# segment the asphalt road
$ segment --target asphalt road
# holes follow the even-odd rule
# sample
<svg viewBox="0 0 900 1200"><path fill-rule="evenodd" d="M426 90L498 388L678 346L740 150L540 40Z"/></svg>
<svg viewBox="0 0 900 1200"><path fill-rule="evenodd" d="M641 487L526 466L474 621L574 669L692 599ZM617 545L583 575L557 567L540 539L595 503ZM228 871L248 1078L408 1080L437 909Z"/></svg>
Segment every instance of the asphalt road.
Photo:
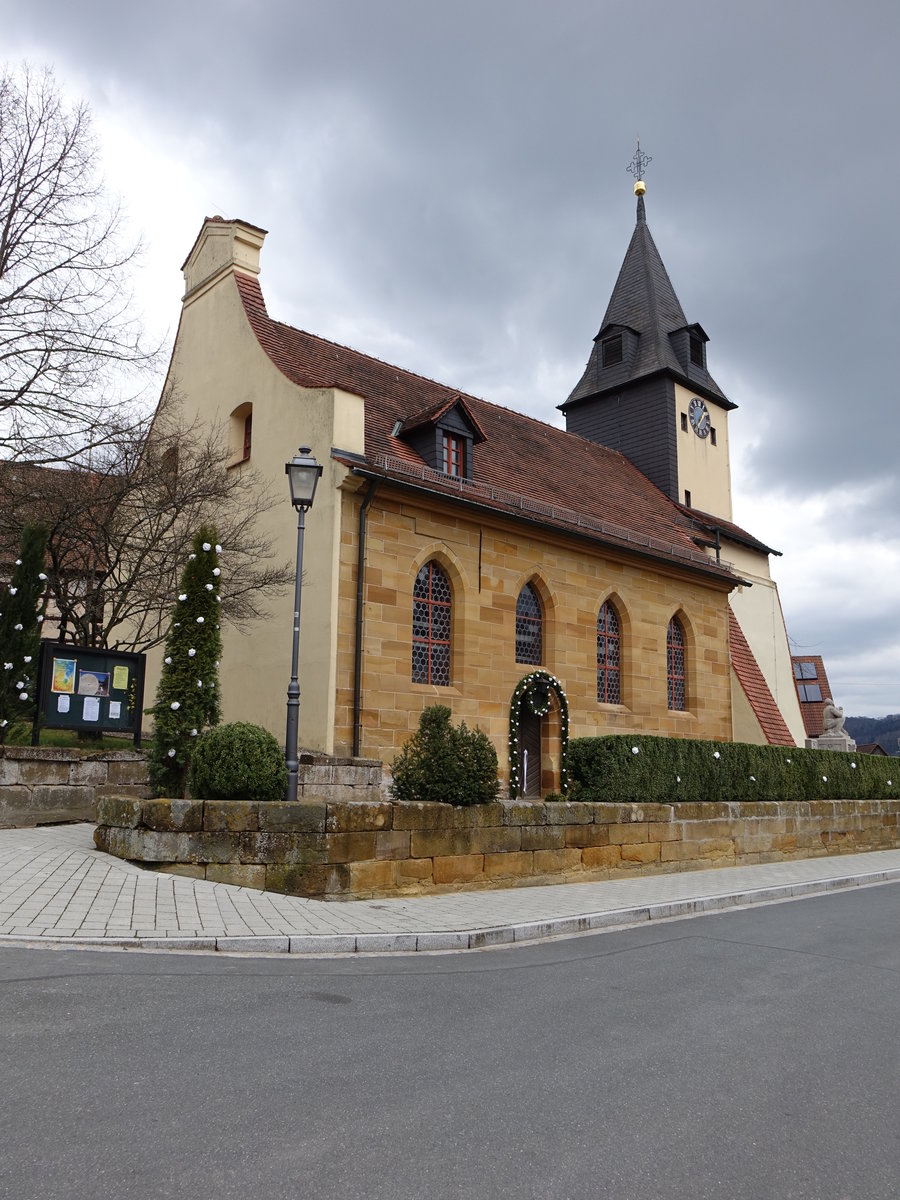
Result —
<svg viewBox="0 0 900 1200"><path fill-rule="evenodd" d="M0 952L0 1197L26 1200L186 1197L392 1198L722 1198L896 1199L900 1192L900 884L511 950L330 960L4 949Z"/></svg>

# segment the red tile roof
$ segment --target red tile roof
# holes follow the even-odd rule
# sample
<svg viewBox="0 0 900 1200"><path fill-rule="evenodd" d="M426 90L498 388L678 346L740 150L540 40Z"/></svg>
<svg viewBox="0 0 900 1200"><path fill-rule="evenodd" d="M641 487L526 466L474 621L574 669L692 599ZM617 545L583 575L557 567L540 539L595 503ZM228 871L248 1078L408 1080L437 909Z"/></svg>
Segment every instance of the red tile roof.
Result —
<svg viewBox="0 0 900 1200"><path fill-rule="evenodd" d="M773 549L733 522L726 521L718 517L694 508L678 504L679 509L704 531L708 531L714 538L715 532L718 528L721 536L730 539L762 553L781 556L781 551Z"/></svg>
<svg viewBox="0 0 900 1200"><path fill-rule="evenodd" d="M691 529L679 509L620 453L519 413L482 400L364 354L270 319L257 278L235 271L234 278L251 327L274 365L289 379L303 387L337 387L365 398L365 452L367 469L401 483L411 484L514 515L550 524L659 559L668 560L734 585L738 578L697 549ZM459 480L430 469L409 445L391 435L395 426L426 411L431 413L458 399L463 402L486 439L473 451L473 481Z"/></svg>
<svg viewBox="0 0 900 1200"><path fill-rule="evenodd" d="M729 606L729 624L731 661L736 675L769 744L774 745L795 746L794 740L775 701L735 615Z"/></svg>
<svg viewBox="0 0 900 1200"><path fill-rule="evenodd" d="M813 665L815 672L814 677L798 679L794 670L795 684L798 689L798 698L806 732L809 738L821 737L823 730L822 714L825 700L833 697L821 656L801 655L792 657L792 666L804 663ZM822 697L820 701L809 701L802 698L799 689L800 684L819 684Z"/></svg>

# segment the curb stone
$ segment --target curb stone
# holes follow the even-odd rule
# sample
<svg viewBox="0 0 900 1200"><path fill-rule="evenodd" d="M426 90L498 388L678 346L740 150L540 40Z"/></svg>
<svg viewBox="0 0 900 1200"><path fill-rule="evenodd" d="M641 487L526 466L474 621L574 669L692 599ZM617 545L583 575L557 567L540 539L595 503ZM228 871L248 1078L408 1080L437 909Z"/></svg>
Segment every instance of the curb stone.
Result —
<svg viewBox="0 0 900 1200"><path fill-rule="evenodd" d="M661 920L681 919L734 908L787 901L854 887L867 887L900 880L900 869L891 869L813 881L740 890L692 899L683 899L577 915L570 915L472 930L346 934L177 936L103 936L0 934L0 947L145 950L217 952L253 955L286 953L313 956L385 953L446 952L484 949L609 930Z"/></svg>

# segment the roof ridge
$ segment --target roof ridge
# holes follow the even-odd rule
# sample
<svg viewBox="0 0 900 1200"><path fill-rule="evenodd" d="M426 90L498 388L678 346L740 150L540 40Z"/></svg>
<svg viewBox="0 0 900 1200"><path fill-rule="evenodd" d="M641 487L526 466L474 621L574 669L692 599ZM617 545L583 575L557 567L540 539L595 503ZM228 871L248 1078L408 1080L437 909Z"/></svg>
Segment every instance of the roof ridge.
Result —
<svg viewBox="0 0 900 1200"><path fill-rule="evenodd" d="M259 291L265 316L269 323L277 328L299 334L342 351L357 355L408 378L418 380L453 393L457 397L508 413L518 419L527 421L583 443L587 442L592 446L627 463L632 469L637 470L628 458L619 450L590 440L563 427L500 403L462 390L454 386L380 358L375 355L274 318L269 314L258 278L241 271L240 275ZM422 412L428 411L431 406L427 406Z"/></svg>

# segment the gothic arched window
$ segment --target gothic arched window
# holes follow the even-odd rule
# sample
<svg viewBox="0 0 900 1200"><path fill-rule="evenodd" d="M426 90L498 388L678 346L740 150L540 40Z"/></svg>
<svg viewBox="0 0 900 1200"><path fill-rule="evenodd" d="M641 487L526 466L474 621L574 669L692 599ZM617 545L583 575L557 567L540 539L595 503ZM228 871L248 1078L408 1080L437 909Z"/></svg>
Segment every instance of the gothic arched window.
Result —
<svg viewBox="0 0 900 1200"><path fill-rule="evenodd" d="M539 666L542 661L542 608L537 592L532 584L526 582L519 594L516 607L516 662Z"/></svg>
<svg viewBox="0 0 900 1200"><path fill-rule="evenodd" d="M600 703L621 704L620 673L620 649L621 643L619 621L614 607L607 601L600 608L597 621L597 698Z"/></svg>
<svg viewBox="0 0 900 1200"><path fill-rule="evenodd" d="M686 710L686 682L685 641L683 628L677 617L673 617L669 622L667 636L667 660L668 706L669 710Z"/></svg>
<svg viewBox="0 0 900 1200"><path fill-rule="evenodd" d="M447 575L435 561L428 561L419 571L416 577L413 596L412 682L450 686L451 610L452 601L450 584Z"/></svg>

